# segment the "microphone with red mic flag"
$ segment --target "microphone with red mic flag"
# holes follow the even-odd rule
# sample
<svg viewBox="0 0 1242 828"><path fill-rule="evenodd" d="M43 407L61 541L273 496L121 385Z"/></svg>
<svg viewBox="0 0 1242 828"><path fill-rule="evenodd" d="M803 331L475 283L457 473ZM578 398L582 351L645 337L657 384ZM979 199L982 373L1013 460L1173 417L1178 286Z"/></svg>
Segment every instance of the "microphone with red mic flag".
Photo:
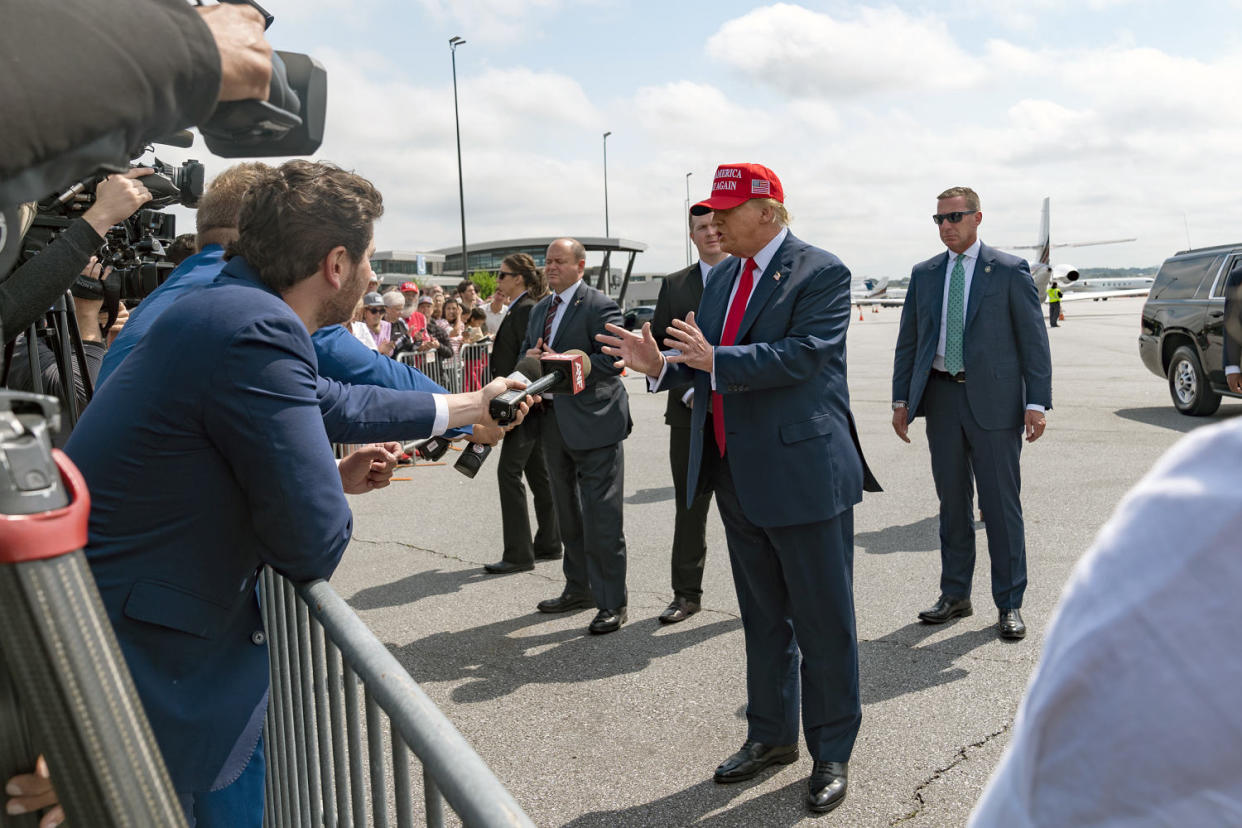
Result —
<svg viewBox="0 0 1242 828"><path fill-rule="evenodd" d="M514 378L538 377L528 382L526 389L512 389L493 398L489 405L489 414L499 425L506 425L516 419L520 404L530 397L543 393L576 394L584 389L586 377L590 374L591 365L588 354L576 349L557 354L545 354L538 360L526 356L517 364L517 372L523 376Z"/></svg>

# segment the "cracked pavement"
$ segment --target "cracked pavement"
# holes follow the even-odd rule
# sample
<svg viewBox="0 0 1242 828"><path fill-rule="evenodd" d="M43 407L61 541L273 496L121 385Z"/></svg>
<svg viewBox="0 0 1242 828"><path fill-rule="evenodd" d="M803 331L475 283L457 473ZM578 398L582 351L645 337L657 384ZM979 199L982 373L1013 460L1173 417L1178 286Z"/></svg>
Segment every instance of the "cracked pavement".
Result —
<svg viewBox="0 0 1242 828"><path fill-rule="evenodd" d="M616 634L593 638L584 633L592 612L539 615L533 605L561 589L560 562L539 562L531 573L486 576L480 566L501 556L493 455L473 481L444 466L413 469L385 490L352 499L356 537L332 582L419 681L539 825L600 826L962 826L1000 756L1062 585L1123 492L1187 429L1242 410L1228 400L1217 417L1191 420L1173 412L1165 385L1139 363L1135 338L1141 299L1073 304L1066 324L1053 332L1054 404L1046 436L1022 452L1030 583L1023 611L1031 632L1023 642L998 641L988 585L986 539L979 530L973 615L936 628L919 624L914 616L936 599L939 564L935 498L923 428L915 424L908 447L891 433L888 387L898 310L855 317L849 335L850 388L864 451L886 491L856 506L855 599L858 622L863 725L850 766L850 797L833 813L813 819L803 806L809 757L739 785L717 786L711 772L745 738L742 634L719 517L710 515L703 613L665 628L654 620L672 598L667 584L673 507L662 396L647 395L639 379L627 379L635 430L625 444L629 622Z"/></svg>

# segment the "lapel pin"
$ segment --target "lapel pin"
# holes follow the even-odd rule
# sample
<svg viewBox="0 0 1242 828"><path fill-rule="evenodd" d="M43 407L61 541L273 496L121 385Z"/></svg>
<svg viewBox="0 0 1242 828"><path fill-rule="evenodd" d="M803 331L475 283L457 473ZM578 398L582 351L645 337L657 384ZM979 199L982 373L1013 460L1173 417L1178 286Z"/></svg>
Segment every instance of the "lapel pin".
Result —
<svg viewBox="0 0 1242 828"><path fill-rule="evenodd" d="M985 274L990 273L992 269L991 265L987 265L986 267L985 265L984 272Z"/></svg>
<svg viewBox="0 0 1242 828"><path fill-rule="evenodd" d="M780 272L776 272L773 277L775 282L779 282L781 278L782 274Z"/></svg>

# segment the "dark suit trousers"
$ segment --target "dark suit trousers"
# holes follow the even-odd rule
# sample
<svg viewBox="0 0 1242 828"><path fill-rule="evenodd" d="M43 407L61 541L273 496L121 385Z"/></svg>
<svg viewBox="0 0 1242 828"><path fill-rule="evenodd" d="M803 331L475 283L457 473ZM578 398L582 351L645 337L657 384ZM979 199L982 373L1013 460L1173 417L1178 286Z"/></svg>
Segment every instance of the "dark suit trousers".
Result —
<svg viewBox="0 0 1242 828"><path fill-rule="evenodd" d="M626 552L622 514L624 463L622 443L586 450L573 450L564 443L555 415L554 409L544 417L542 436L543 449L551 479L557 520L564 549L563 567L567 593L592 596L598 608L615 610L627 605L626 576Z"/></svg>
<svg viewBox="0 0 1242 828"><path fill-rule="evenodd" d="M504 548L502 560L523 566L533 563L535 554L547 557L561 554L561 542L554 509L554 501L545 459L541 449L543 410L537 408L528 414L523 424L507 434L502 442L497 470ZM533 543L523 473L533 496L538 527Z"/></svg>
<svg viewBox="0 0 1242 828"><path fill-rule="evenodd" d="M686 495L691 435L690 428L672 426L670 430L669 449L671 471L675 490L675 521L671 563L671 582L674 595L699 603L702 595L702 581L707 551L706 542L706 524L712 498L711 484L714 474L713 459L719 456L711 429L704 429L704 463L700 473L700 481L707 481L706 485L701 485L691 506L686 507Z"/></svg>
<svg viewBox="0 0 1242 828"><path fill-rule="evenodd" d="M853 550L853 515L851 507L831 520L789 527L759 528L744 517L725 456L714 481L718 508L724 523L745 637L747 664L747 738L778 746L797 743L800 688L803 731L813 760L848 762L861 722L857 645L852 584Z"/></svg>
<svg viewBox="0 0 1242 828"><path fill-rule="evenodd" d="M984 430L971 414L964 384L931 377L928 381L924 401L933 476L940 503L940 533L942 566L941 593L955 598L970 597L975 561L975 534L973 518L973 495L977 481L980 506L983 512L991 562L992 594L998 609L1021 608L1027 580L1024 527L1020 498L1020 455L1022 442L1021 429Z"/></svg>
<svg viewBox="0 0 1242 828"><path fill-rule="evenodd" d="M1057 327L1060 313L1060 302L1049 302L1049 321L1051 327Z"/></svg>

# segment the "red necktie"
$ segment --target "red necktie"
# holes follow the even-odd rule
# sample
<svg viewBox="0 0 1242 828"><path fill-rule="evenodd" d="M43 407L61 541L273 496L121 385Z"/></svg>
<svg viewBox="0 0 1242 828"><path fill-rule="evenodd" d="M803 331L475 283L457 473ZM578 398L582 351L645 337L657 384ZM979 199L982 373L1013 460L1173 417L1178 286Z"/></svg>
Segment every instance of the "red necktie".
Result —
<svg viewBox="0 0 1242 828"><path fill-rule="evenodd" d="M551 349L551 338L553 325L558 308L563 301L558 293L549 305L545 321L543 341L543 345L547 348Z"/></svg>
<svg viewBox="0 0 1242 828"><path fill-rule="evenodd" d="M747 258L733 300L728 311L719 346L729 346L734 345L753 285L753 276L758 266L753 258ZM721 458L725 453L725 433L723 396L714 390L712 395L714 435Z"/></svg>

